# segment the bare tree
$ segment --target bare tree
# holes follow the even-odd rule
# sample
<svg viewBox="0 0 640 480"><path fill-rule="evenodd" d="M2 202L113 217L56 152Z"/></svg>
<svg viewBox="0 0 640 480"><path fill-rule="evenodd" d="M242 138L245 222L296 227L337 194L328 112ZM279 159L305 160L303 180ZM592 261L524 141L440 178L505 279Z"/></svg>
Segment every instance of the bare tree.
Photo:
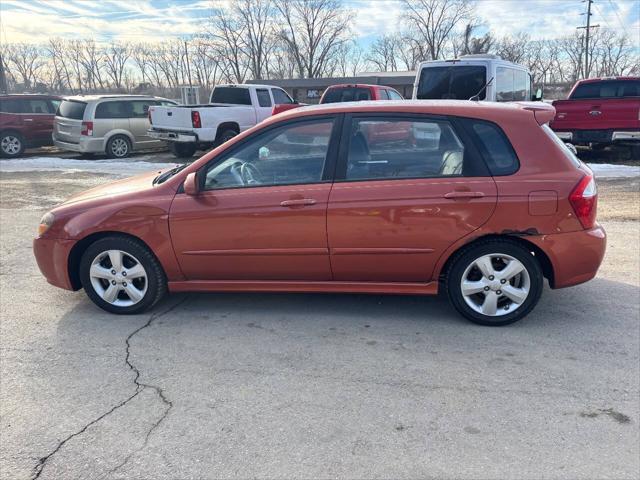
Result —
<svg viewBox="0 0 640 480"><path fill-rule="evenodd" d="M405 10L404 17L407 24L414 33L413 38L414 43L425 45L425 53L429 57L422 60L439 59L443 55L448 43L451 41L455 28L468 19L472 11L471 3L467 0L403 0Z"/></svg>
<svg viewBox="0 0 640 480"><path fill-rule="evenodd" d="M236 11L241 20L246 35L244 40L245 50L249 64L249 69L253 79L262 79L266 74L267 68L268 56L273 47L274 36L273 31L273 18L274 8L272 0L236 0L230 8Z"/></svg>
<svg viewBox="0 0 640 480"><path fill-rule="evenodd" d="M37 83L40 70L44 67L45 63L42 50L39 46L31 44L21 43L7 44L3 52L3 56L7 65L18 73L21 79L25 89L29 89Z"/></svg>
<svg viewBox="0 0 640 480"><path fill-rule="evenodd" d="M505 36L496 44L496 53L505 60L517 63L523 63L528 54L527 47L529 45L530 39L528 34L522 32L512 36Z"/></svg>
<svg viewBox="0 0 640 480"><path fill-rule="evenodd" d="M130 46L125 43L120 43L112 42L107 48L103 57L107 75L112 81L115 88L119 90L123 88L123 79L128 59L130 58L131 53Z"/></svg>
<svg viewBox="0 0 640 480"><path fill-rule="evenodd" d="M378 71L398 71L398 59L403 48L402 39L399 35L384 35L376 39L372 44L366 58Z"/></svg>
<svg viewBox="0 0 640 480"><path fill-rule="evenodd" d="M602 76L619 76L628 75L640 69L640 58L635 53L629 37L625 34L620 35L615 30L605 30L600 32L597 44L592 55L596 60L597 75Z"/></svg>
<svg viewBox="0 0 640 480"><path fill-rule="evenodd" d="M349 24L352 17L351 13L343 8L339 0L275 0L276 7L282 17L283 25L279 33L279 37L286 45L295 64L297 72L300 77L315 78L321 77L327 70L328 65L332 63L340 50L341 45L348 41Z"/></svg>
<svg viewBox="0 0 640 480"><path fill-rule="evenodd" d="M462 36L461 41L453 41L454 56L474 54L481 54L488 53L495 44L495 40L490 32L485 33L482 37L474 37L473 32L480 26L472 22L466 24Z"/></svg>

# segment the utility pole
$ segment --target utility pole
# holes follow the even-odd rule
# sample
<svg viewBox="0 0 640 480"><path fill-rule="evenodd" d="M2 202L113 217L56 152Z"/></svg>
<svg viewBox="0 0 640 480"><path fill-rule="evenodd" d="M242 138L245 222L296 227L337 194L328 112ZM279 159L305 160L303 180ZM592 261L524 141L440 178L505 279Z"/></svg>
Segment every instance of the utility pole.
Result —
<svg viewBox="0 0 640 480"><path fill-rule="evenodd" d="M190 90L192 88L192 84L190 68L188 52L187 44L188 44L187 40L184 41L185 51L185 61L187 68L188 78Z"/></svg>
<svg viewBox="0 0 640 480"><path fill-rule="evenodd" d="M577 27L577 29L585 29L585 59L584 74L584 78L588 78L589 74L589 49L590 31L592 28L596 28L601 25L591 25L590 18L592 16L591 9L592 4L595 0L582 0L587 2L587 11L586 15L587 17L586 26Z"/></svg>

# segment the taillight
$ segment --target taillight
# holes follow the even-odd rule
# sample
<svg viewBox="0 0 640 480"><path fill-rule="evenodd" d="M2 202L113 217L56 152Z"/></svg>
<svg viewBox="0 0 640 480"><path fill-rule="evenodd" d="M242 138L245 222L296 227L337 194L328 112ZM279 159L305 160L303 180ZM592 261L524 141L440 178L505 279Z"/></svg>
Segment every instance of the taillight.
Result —
<svg viewBox="0 0 640 480"><path fill-rule="evenodd" d="M200 115L198 111L192 111L191 114L192 124L193 128L201 128L201 119Z"/></svg>
<svg viewBox="0 0 640 480"><path fill-rule="evenodd" d="M81 135L86 136L92 136L93 134L93 122L87 121L83 121L82 124Z"/></svg>
<svg viewBox="0 0 640 480"><path fill-rule="evenodd" d="M569 196L569 200L575 212L577 217L585 229L591 228L595 225L597 206L597 187L594 177L590 175L586 175L579 182Z"/></svg>

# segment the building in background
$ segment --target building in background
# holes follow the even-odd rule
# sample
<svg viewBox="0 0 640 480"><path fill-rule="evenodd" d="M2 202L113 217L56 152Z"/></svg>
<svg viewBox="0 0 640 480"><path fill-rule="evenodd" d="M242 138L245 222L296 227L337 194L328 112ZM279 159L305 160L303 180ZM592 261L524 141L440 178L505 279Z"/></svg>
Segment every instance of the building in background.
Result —
<svg viewBox="0 0 640 480"><path fill-rule="evenodd" d="M375 84L388 86L394 88L407 99L411 98L413 89L413 85L416 73L415 71L404 71L400 72L363 72L353 77L316 78L312 79L300 78L265 80L249 80L245 83L256 84L264 84L278 86L284 89L296 100L301 103L317 104L325 89L331 85L342 84Z"/></svg>

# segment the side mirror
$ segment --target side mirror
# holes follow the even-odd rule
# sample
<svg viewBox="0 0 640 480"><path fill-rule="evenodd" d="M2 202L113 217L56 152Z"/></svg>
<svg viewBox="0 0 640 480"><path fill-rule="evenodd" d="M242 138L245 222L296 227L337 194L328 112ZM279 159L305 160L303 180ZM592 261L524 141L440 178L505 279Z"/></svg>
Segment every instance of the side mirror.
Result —
<svg viewBox="0 0 640 480"><path fill-rule="evenodd" d="M199 186L198 184L196 172L192 172L187 175L184 184L184 190L187 195L193 196L198 195L199 191Z"/></svg>
<svg viewBox="0 0 640 480"><path fill-rule="evenodd" d="M535 94L532 99L534 101L542 101L543 93L541 88L538 88Z"/></svg>

